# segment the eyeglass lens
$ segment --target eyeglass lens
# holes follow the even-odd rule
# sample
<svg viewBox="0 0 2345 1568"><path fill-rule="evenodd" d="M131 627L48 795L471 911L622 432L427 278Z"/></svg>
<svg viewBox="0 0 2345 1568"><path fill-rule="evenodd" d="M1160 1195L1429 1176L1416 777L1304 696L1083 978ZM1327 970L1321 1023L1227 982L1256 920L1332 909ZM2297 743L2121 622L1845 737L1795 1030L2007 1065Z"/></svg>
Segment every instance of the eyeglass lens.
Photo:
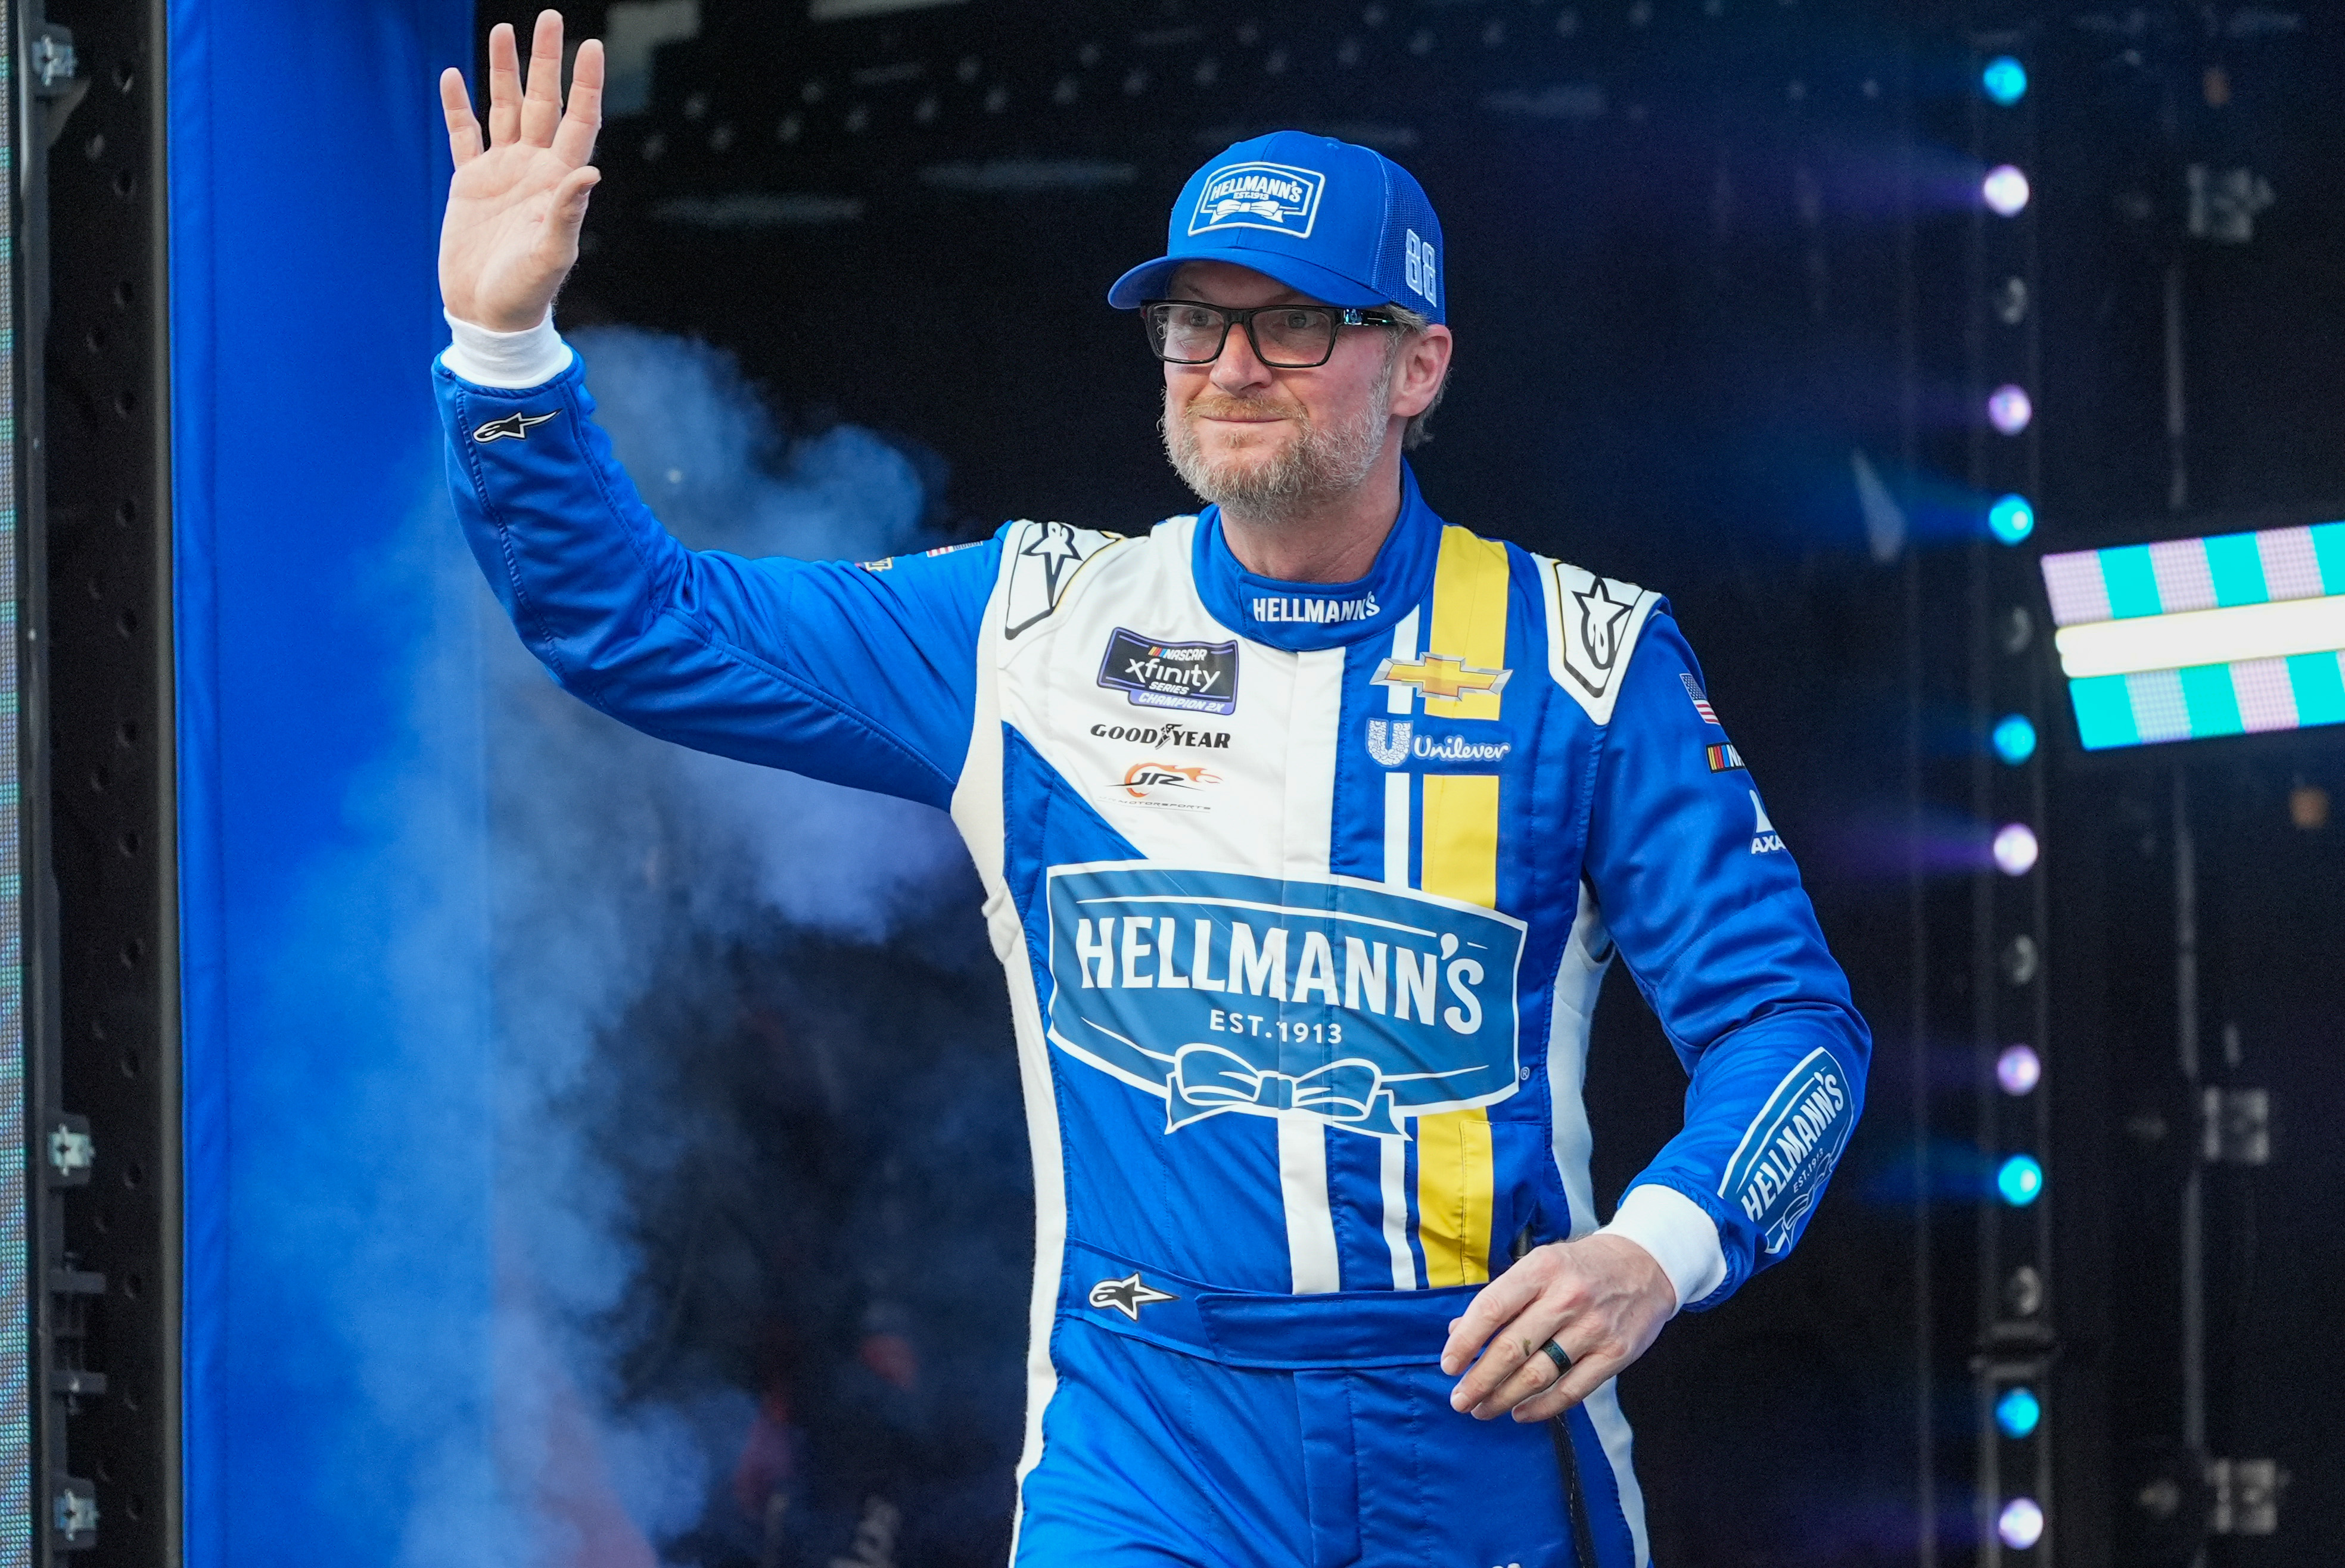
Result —
<svg viewBox="0 0 2345 1568"><path fill-rule="evenodd" d="M1267 365L1278 368L1307 368L1325 363L1332 354L1338 326L1335 312L1324 308L1295 305L1252 311L1248 324L1254 352ZM1221 352L1233 320L1223 310L1208 305L1172 302L1152 305L1146 313L1152 342L1160 358L1177 363L1212 363Z"/></svg>

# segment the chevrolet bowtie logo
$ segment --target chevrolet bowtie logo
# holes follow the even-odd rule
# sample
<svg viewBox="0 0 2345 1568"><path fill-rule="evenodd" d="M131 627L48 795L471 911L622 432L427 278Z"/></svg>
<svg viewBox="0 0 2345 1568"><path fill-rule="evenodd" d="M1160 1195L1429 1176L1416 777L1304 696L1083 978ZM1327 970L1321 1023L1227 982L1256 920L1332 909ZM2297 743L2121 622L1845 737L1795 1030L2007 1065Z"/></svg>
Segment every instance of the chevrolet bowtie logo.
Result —
<svg viewBox="0 0 2345 1568"><path fill-rule="evenodd" d="M472 433L476 442L486 443L506 439L523 440L529 429L554 418L553 412L533 415L518 412L483 423Z"/></svg>
<svg viewBox="0 0 2345 1568"><path fill-rule="evenodd" d="M1373 680L1377 684L1418 686L1428 699L1454 699L1467 693L1484 692L1498 693L1511 675L1509 669L1489 670L1468 666L1460 660L1440 654L1429 654L1417 661L1405 663L1388 658L1382 663Z"/></svg>
<svg viewBox="0 0 2345 1568"><path fill-rule="evenodd" d="M1104 1280L1094 1285L1089 1293L1089 1302L1093 1308L1118 1310L1136 1323L1141 1306L1179 1300L1176 1295L1162 1291L1145 1284L1137 1270L1122 1280Z"/></svg>

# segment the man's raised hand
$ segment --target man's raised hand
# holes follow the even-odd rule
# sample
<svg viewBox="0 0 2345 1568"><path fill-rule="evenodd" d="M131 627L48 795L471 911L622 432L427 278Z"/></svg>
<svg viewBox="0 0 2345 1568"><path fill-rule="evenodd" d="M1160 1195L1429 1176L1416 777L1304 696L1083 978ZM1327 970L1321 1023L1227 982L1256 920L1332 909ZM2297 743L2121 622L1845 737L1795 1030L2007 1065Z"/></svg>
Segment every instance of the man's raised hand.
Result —
<svg viewBox="0 0 2345 1568"><path fill-rule="evenodd" d="M452 316L494 330L523 331L541 322L578 256L580 232L592 188L601 177L589 161L600 124L604 64L600 42L587 39L577 50L566 111L561 90L563 22L559 12L545 10L535 21L525 93L513 27L500 23L490 35L489 133L486 148L462 73L452 66L441 76L441 94L455 167L441 241L439 269L443 303Z"/></svg>

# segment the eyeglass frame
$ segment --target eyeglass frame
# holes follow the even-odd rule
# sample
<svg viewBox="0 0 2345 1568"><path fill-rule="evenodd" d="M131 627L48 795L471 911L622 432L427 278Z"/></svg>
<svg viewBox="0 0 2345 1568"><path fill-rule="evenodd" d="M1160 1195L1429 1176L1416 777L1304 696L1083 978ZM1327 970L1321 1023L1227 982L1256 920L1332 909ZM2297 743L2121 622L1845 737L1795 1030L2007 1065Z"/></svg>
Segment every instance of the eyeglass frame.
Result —
<svg viewBox="0 0 2345 1568"><path fill-rule="evenodd" d="M1213 365L1226 349L1228 334L1234 326L1243 328L1254 355L1267 368L1279 369L1320 368L1331 360L1344 327L1373 325L1397 328L1405 326L1399 319L1367 308L1337 307L1315 301L1289 301L1248 308L1233 308L1194 299L1166 298L1144 300L1139 309L1145 332L1151 310L1160 306L1175 305L1192 306L1213 310L1223 317L1223 329L1213 355L1204 359L1179 359L1168 358L1155 344L1153 332L1147 333L1159 362L1189 367ZM1333 312L1336 330L1330 333L1326 351L1320 359L1304 364L1274 363L1263 353L1253 322L1257 314L1296 308Z"/></svg>

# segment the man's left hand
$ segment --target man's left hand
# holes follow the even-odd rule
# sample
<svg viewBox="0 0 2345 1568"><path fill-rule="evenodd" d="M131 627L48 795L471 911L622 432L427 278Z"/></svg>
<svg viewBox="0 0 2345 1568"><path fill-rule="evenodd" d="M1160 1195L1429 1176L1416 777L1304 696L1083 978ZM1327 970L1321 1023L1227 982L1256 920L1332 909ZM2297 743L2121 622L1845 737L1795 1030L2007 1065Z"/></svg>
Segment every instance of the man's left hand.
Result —
<svg viewBox="0 0 2345 1568"><path fill-rule="evenodd" d="M1518 1422L1542 1421L1577 1404L1644 1352L1679 1306L1674 1285L1650 1251L1624 1237L1597 1233L1578 1240L1545 1245L1530 1251L1479 1292L1462 1317L1452 1321L1440 1362L1446 1373L1465 1372L1450 1396L1453 1408L1487 1421L1510 1410ZM1552 1338L1573 1362L1568 1372L1559 1371L1544 1348Z"/></svg>

